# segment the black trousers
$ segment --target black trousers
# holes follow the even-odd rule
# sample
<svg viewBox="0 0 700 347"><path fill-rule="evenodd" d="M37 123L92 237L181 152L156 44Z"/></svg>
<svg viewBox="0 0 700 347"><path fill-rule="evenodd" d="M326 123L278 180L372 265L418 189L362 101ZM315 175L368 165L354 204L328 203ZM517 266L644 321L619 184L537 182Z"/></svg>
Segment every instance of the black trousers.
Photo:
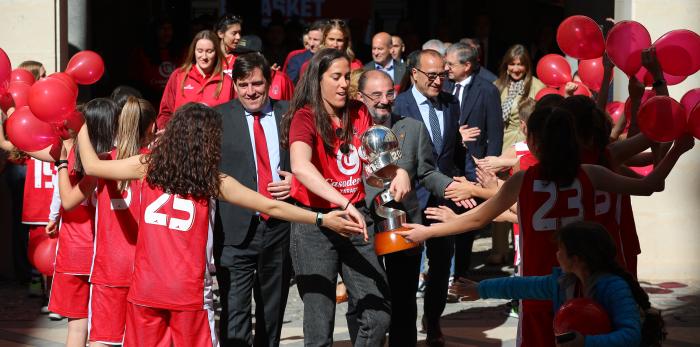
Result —
<svg viewBox="0 0 700 347"><path fill-rule="evenodd" d="M383 257L390 289L392 305L392 312L389 333L389 347L397 347L416 346L417 342L417 331L416 326L417 310L416 293L418 286L420 268L420 264L422 256L422 247L415 248L388 254Z"/></svg>
<svg viewBox="0 0 700 347"><path fill-rule="evenodd" d="M224 245L220 252L217 276L219 284L222 309L220 320L220 335L221 345L225 347L234 346L279 346L285 307L289 290L289 283L291 275L291 261L289 256L290 230L289 223L274 219L266 221L254 216L248 232L249 236L240 246ZM254 339L252 333L251 294L255 296L256 307L255 314L256 321Z"/></svg>

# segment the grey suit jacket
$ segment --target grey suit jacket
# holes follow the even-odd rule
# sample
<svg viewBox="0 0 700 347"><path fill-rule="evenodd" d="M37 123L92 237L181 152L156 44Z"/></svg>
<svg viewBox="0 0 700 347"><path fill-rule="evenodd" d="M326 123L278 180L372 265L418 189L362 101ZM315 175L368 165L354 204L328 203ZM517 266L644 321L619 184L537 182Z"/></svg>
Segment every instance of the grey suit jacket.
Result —
<svg viewBox="0 0 700 347"><path fill-rule="evenodd" d="M406 67L405 64L396 60L393 60L394 71L393 81L395 85L399 85L406 71ZM375 61L370 61L369 63L365 64L364 69L365 71L372 70L376 70Z"/></svg>
<svg viewBox="0 0 700 347"><path fill-rule="evenodd" d="M419 184L426 188L431 194L443 198L446 187L454 180L440 172L436 169L430 136L426 127L422 122L409 117L404 117L397 115L392 115L392 130L398 139L402 155L397 165L407 171L410 177L413 187ZM413 189L396 207L407 212L408 221L414 223L423 223L422 214L417 197ZM382 191L365 183L366 203L374 211L373 198Z"/></svg>
<svg viewBox="0 0 700 347"><path fill-rule="evenodd" d="M244 113L244 108L237 98L214 108L222 115L222 146L220 166L220 171L234 178L248 188L257 191L257 172L253 152L253 146L250 138L248 125ZM219 200L217 217L222 222L224 234L224 245L240 245L248 237L249 227L255 211L250 210ZM270 100L277 123L279 133L280 129L280 123L282 116L287 112L288 104L284 101L278 101ZM291 171L288 151L280 147L280 170Z"/></svg>

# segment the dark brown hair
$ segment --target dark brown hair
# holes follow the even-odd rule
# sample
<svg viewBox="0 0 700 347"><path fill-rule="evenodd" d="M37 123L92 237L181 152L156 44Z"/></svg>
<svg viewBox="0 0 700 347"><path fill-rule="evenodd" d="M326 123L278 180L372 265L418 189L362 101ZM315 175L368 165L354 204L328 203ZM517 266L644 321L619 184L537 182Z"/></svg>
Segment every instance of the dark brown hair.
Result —
<svg viewBox="0 0 700 347"><path fill-rule="evenodd" d="M581 151L590 151L596 153L597 162L588 164L597 164L609 168L610 164L605 154L606 149L608 144L613 125L612 120L604 111L600 110L592 99L584 95L576 95L565 99L560 106L572 112L576 131L577 137Z"/></svg>
<svg viewBox="0 0 700 347"><path fill-rule="evenodd" d="M288 112L283 118L281 126L281 145L285 148L289 148L289 132L292 119L297 111L309 105L314 116L316 130L323 140L326 150L332 151L336 135L333 129L332 123L323 103L320 85L322 76L336 59L345 59L350 62L349 58L342 52L338 50L330 48L325 48L316 53L312 58L308 66L307 72L303 74L295 90ZM341 132L338 136L341 142L350 143L353 134L352 123L349 118L348 109L348 103L341 111L342 115L338 115L343 125ZM345 78L349 78L348 74Z"/></svg>
<svg viewBox="0 0 700 347"><path fill-rule="evenodd" d="M540 162L540 171L543 179L564 186L570 185L577 176L580 165L579 147L577 142L573 117L568 110L561 108L543 108L535 110L530 116L527 123L529 143L535 147L530 149Z"/></svg>
<svg viewBox="0 0 700 347"><path fill-rule="evenodd" d="M167 193L198 198L217 197L219 193L219 186L221 179L219 173L219 164L221 157L221 150L222 120L220 114L207 106L197 103L187 103L178 109L166 126L164 132L156 143L150 155L146 156L145 162L148 164L147 183L161 187Z"/></svg>

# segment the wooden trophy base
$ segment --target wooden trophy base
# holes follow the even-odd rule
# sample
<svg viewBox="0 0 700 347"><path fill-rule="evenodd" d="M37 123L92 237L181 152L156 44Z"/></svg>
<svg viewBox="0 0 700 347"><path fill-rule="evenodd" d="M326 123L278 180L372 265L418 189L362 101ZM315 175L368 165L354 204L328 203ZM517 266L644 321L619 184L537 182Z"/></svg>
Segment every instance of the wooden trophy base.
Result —
<svg viewBox="0 0 700 347"><path fill-rule="evenodd" d="M375 253L379 256L408 249L418 247L418 243L408 241L402 236L396 233L398 231L405 231L411 229L400 227L389 231L379 232L375 234Z"/></svg>

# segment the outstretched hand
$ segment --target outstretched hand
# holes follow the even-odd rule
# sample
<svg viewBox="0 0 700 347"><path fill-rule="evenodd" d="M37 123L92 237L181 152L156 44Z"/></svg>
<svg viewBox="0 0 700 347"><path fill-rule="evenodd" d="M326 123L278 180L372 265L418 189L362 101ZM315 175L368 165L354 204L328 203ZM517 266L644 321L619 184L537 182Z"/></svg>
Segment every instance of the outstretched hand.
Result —
<svg viewBox="0 0 700 347"><path fill-rule="evenodd" d="M418 224L407 223L402 225L404 226L402 227L409 228L409 230L403 231L397 231L396 233L402 236L407 240L413 242L423 242L431 237L428 227Z"/></svg>
<svg viewBox="0 0 700 347"><path fill-rule="evenodd" d="M352 221L350 217L349 212L340 210L336 210L330 212L323 215L323 220L322 227L328 228L341 235L347 237L357 234L363 234L363 229L361 225L357 223Z"/></svg>

